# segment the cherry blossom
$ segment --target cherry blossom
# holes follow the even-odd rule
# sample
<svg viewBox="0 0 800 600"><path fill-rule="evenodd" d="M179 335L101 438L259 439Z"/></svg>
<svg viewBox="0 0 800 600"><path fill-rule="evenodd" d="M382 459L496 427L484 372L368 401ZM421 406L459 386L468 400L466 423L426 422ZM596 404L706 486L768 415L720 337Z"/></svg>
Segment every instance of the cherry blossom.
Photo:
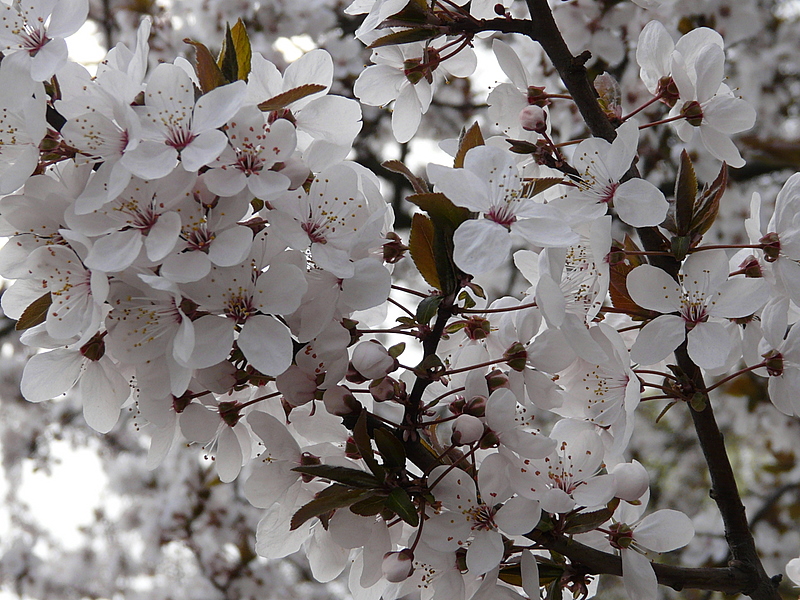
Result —
<svg viewBox="0 0 800 600"><path fill-rule="evenodd" d="M194 95L194 86L188 74L178 65L163 63L154 70L149 78L145 94L145 106L139 108L138 112L142 121L142 140L138 146L125 154L125 165L135 174L144 179L156 179L167 175L175 166L180 156L180 163L186 171L195 171L218 158L227 144L227 137L218 128L228 122L240 108L246 91L246 83L239 81L214 89L195 102Z"/></svg>
<svg viewBox="0 0 800 600"><path fill-rule="evenodd" d="M635 302L644 308L662 313L643 328L631 350L631 359L642 364L654 364L664 359L687 338L689 354L696 363L705 369L714 369L726 365L733 341L723 320L752 315L766 302L767 284L762 280L728 276L728 262L724 251L710 250L691 255L685 262L680 272L680 283L676 282L663 271L650 265L642 265L631 271L627 279L628 291Z"/></svg>
<svg viewBox="0 0 800 600"><path fill-rule="evenodd" d="M566 224L562 213L551 206L535 202L526 190L512 154L492 146L480 146L470 150L464 160L464 169L454 169L432 164L428 165L428 173L436 188L458 205L483 214L483 219L465 221L455 232L454 260L459 267L472 274L480 274L497 267L508 259L512 246L511 234L517 234L530 243L539 246L566 246L577 242L577 236ZM488 246L495 249L491 255L481 251Z"/></svg>

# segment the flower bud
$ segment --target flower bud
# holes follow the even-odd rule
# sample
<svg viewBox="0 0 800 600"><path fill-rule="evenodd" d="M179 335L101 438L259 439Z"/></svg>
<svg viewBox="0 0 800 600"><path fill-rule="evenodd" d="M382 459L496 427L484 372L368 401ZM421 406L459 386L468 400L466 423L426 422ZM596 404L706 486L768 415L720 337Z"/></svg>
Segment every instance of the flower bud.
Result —
<svg viewBox="0 0 800 600"><path fill-rule="evenodd" d="M519 115L519 118L522 128L528 131L533 131L537 133L542 134L546 132L547 122L547 117L545 112L541 107L534 105L529 105L522 109Z"/></svg>
<svg viewBox="0 0 800 600"><path fill-rule="evenodd" d="M410 549L406 548L396 552L389 552L384 555L382 566L382 572L385 579L392 583L398 583L406 580L414 571L413 563L414 559L413 553Z"/></svg>
<svg viewBox="0 0 800 600"><path fill-rule="evenodd" d="M451 439L454 444L461 445L471 444L477 441L482 437L484 430L483 422L478 418L474 416L466 414L462 414L454 420L452 436Z"/></svg>
<svg viewBox="0 0 800 600"><path fill-rule="evenodd" d="M397 368L397 362L380 343L372 341L358 343L354 349L351 362L356 371L367 379L377 379L383 377Z"/></svg>
<svg viewBox="0 0 800 600"><path fill-rule="evenodd" d="M385 402L393 399L396 395L395 382L392 378L387 376L380 379L373 380L369 386L369 390L373 398L376 402Z"/></svg>
<svg viewBox="0 0 800 600"><path fill-rule="evenodd" d="M634 460L630 463L620 463L610 470L615 477L616 485L616 497L631 502L639 499L646 492L649 487L649 476L645 468L638 461Z"/></svg>
<svg viewBox="0 0 800 600"><path fill-rule="evenodd" d="M341 386L334 386L324 391L322 399L328 413L338 416L346 416L355 413L360 412L361 405L355 398L348 388Z"/></svg>

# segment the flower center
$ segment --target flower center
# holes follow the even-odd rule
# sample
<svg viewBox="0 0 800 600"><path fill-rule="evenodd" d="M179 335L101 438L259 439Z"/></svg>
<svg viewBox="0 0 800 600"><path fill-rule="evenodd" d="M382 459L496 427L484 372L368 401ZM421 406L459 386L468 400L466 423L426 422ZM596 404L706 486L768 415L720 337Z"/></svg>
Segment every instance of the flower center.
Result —
<svg viewBox="0 0 800 600"><path fill-rule="evenodd" d="M178 125L170 126L167 138L165 143L175 149L179 152L186 148L197 136L190 130Z"/></svg>

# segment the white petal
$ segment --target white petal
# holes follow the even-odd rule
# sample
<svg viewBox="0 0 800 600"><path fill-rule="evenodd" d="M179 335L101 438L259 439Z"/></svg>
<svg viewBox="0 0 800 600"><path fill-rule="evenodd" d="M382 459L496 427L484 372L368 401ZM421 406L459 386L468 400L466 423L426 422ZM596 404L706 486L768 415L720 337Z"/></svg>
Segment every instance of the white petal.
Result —
<svg viewBox="0 0 800 600"><path fill-rule="evenodd" d="M214 129L200 134L187 146L180 152L181 164L185 170L191 172L197 171L202 167L211 163L218 158L226 146L228 140L226 135L221 131Z"/></svg>
<svg viewBox="0 0 800 600"><path fill-rule="evenodd" d="M82 364L84 360L80 353L73 350L57 349L49 352L34 355L29 359L24 368L21 384L21 390L24 397L31 402L39 402L52 399L68 391L76 383L81 371Z"/></svg>
<svg viewBox="0 0 800 600"><path fill-rule="evenodd" d="M232 428L225 426L220 434L217 444L217 451L215 457L215 466L220 479L224 483L228 483L234 481L238 475L242 467L243 455L241 445L237 437Z"/></svg>
<svg viewBox="0 0 800 600"><path fill-rule="evenodd" d="M181 219L179 214L175 212L169 211L160 215L153 227L149 231L144 243L148 258L154 262L158 262L164 259L175 246L181 231Z"/></svg>
<svg viewBox="0 0 800 600"><path fill-rule="evenodd" d="M623 581L624 586L630 600L656 600L657 596L657 578L650 562L646 557L632 550L621 550Z"/></svg>
<svg viewBox="0 0 800 600"><path fill-rule="evenodd" d="M691 519L683 513L675 510L667 509L662 509L644 517L634 528L634 540L645 548L657 552L668 552L687 545L694 536L694 529Z"/></svg>
<svg viewBox="0 0 800 600"><path fill-rule="evenodd" d="M87 361L85 372L81 378L79 385L83 408L84 417L89 425L98 432L105 433L111 430L119 419L120 408L130 395L131 389L125 378L117 371L115 366L106 358L99 361Z"/></svg>
<svg viewBox="0 0 800 600"><path fill-rule="evenodd" d="M718 293L710 301L708 307L709 315L726 318L738 318L751 315L764 305L769 298L769 286L763 279L743 278L736 277L725 282L717 289Z"/></svg>
<svg viewBox="0 0 800 600"><path fill-rule="evenodd" d="M657 311L661 313L669 313L678 311L681 306L681 292L677 282L664 271L651 265L640 265L632 270L628 275L626 281L627 290L634 302L644 308Z"/></svg>
<svg viewBox="0 0 800 600"><path fill-rule="evenodd" d="M522 62L517 54L510 45L496 38L492 45L492 49L502 70L518 90L527 90L528 84L528 77Z"/></svg>
<svg viewBox="0 0 800 600"><path fill-rule="evenodd" d="M502 225L486 219L467 220L459 226L454 235L454 260L457 266L467 273L474 275L481 274L496 268L508 261L511 253L512 243L511 235Z"/></svg>
<svg viewBox="0 0 800 600"><path fill-rule="evenodd" d="M685 325L682 318L674 315L661 315L646 325L639 333L636 340L631 349L631 360L642 365L651 365L665 359L683 342L686 336Z"/></svg>
<svg viewBox="0 0 800 600"><path fill-rule="evenodd" d="M409 82L401 88L397 99L394 104L391 121L393 134L396 140L400 143L408 142L418 130L424 110L416 91L415 86Z"/></svg>
<svg viewBox="0 0 800 600"><path fill-rule="evenodd" d="M238 338L238 344L250 364L264 375L277 376L284 372L291 364L293 357L293 346L290 334L286 326L270 316L256 315L248 319Z"/></svg>
<svg viewBox="0 0 800 600"><path fill-rule="evenodd" d="M244 81L237 81L230 84L218 87L204 95L199 99L193 113L192 124L192 130L196 133L217 129L223 125L233 117L241 106L246 90L246 85Z"/></svg>
<svg viewBox="0 0 800 600"><path fill-rule="evenodd" d="M522 585L523 589L529 598L540 598L539 576L538 565L534 554L528 550L523 550L521 557L521 567Z"/></svg>
<svg viewBox="0 0 800 600"><path fill-rule="evenodd" d="M193 368L205 368L218 364L227 358L231 350L234 339L233 324L228 319L212 315L206 315L194 322L195 332L195 347L189 363Z"/></svg>
<svg viewBox="0 0 800 600"><path fill-rule="evenodd" d="M466 561L468 570L474 577L485 573L497 566L500 562L503 556L504 549L501 535L495 531L477 531L467 551Z"/></svg>
<svg viewBox="0 0 800 600"><path fill-rule="evenodd" d="M635 178L621 184L617 189L614 195L614 206L620 218L629 225L636 227L656 226L661 224L665 219L668 208L668 204L662 192L651 183L642 179Z"/></svg>
<svg viewBox="0 0 800 600"><path fill-rule="evenodd" d="M541 509L538 501L532 500L518 496L515 496L507 501L498 511L495 515L495 522L499 528L505 533L511 535L523 535L533 530L538 523L541 515Z"/></svg>
<svg viewBox="0 0 800 600"><path fill-rule="evenodd" d="M200 443L204 443L210 440L214 437L221 422L221 417L217 412L213 412L201 404L195 403L190 403L179 416L180 429L183 434L188 440Z"/></svg>
<svg viewBox="0 0 800 600"><path fill-rule="evenodd" d="M237 265L245 259L251 247L253 239L253 233L250 228L243 226L236 226L218 233L210 247L208 253L208 259L216 265L224 267Z"/></svg>
<svg viewBox="0 0 800 600"><path fill-rule="evenodd" d="M89 268L107 273L122 271L131 265L138 256L143 244L141 233L136 228L123 231L117 231L100 238L95 242L86 259L85 263Z"/></svg>
<svg viewBox="0 0 800 600"><path fill-rule="evenodd" d="M687 334L688 340L687 349L690 356L700 368L711 370L723 367L726 363L731 350L732 342L731 337L723 324L716 322L699 323Z"/></svg>

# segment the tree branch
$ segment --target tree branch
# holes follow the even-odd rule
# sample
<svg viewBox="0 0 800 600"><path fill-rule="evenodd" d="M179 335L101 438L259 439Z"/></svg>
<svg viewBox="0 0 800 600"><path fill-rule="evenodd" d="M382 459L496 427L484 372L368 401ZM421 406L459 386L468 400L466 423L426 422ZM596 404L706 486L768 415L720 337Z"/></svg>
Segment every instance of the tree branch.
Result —
<svg viewBox="0 0 800 600"><path fill-rule="evenodd" d="M739 569L731 567L719 568L691 568L652 563L659 584L667 586L678 591L685 589L693 589L717 591L727 594L737 594L750 583L750 577ZM527 536L548 549L568 557L573 563L577 563L587 568L590 573L622 576L622 563L620 557L585 545L566 536L549 534L537 535L537 531Z"/></svg>
<svg viewBox="0 0 800 600"><path fill-rule="evenodd" d="M758 556L725 447L723 437L717 425L710 402L706 401L706 407L700 411L690 408L695 427L710 473L712 484L711 494L723 517L726 538L734 560L731 568L747 579L735 578L740 587L734 591L743 592L755 600L778 600L777 583L766 574ZM526 0L532 19L530 37L541 44L571 95L589 129L594 136L611 141L615 138L614 127L608 120L597 101L595 92L588 80L584 65L589 56L573 57L555 23L547 0ZM685 343L675 351L678 364L693 381L697 390L705 388L700 370L689 357ZM656 228L647 228L639 232L646 251L662 251L663 238ZM664 269L677 279L679 262L668 257L654 257L653 263ZM687 583L675 582L685 588ZM633 169L628 176L635 176ZM663 564L659 568L663 575Z"/></svg>

